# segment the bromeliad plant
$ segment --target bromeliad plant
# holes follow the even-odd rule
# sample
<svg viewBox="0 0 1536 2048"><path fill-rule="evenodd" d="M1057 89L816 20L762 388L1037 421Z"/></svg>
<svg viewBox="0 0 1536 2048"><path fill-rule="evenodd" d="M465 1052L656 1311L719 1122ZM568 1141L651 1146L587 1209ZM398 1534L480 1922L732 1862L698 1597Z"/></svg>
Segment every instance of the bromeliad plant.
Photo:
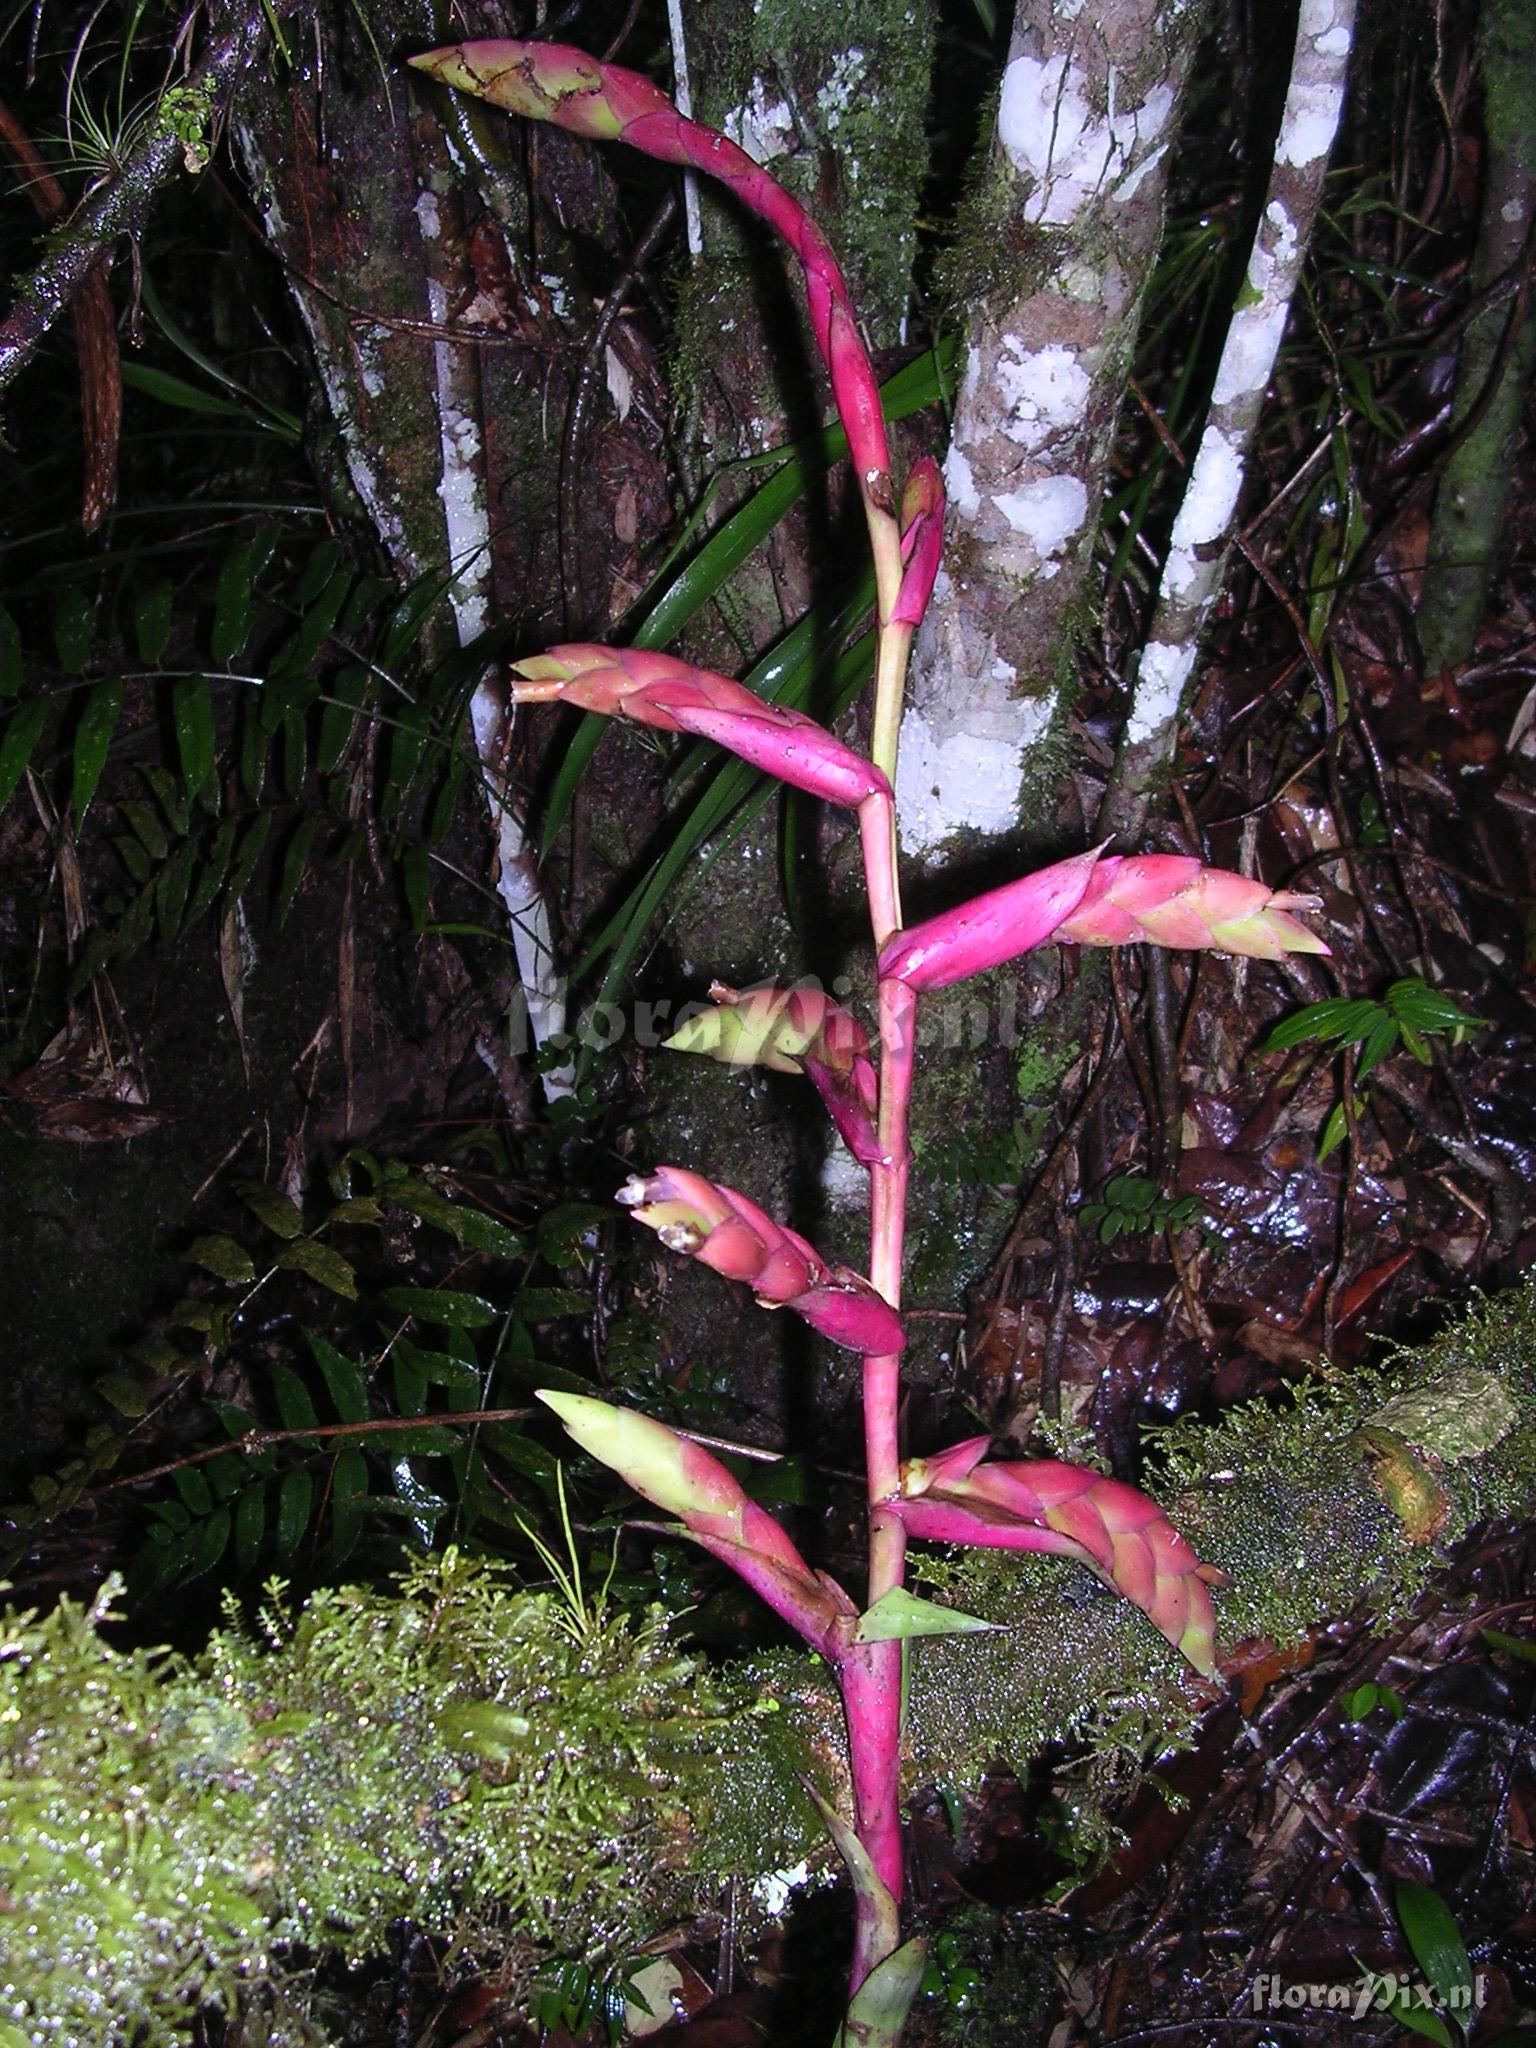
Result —
<svg viewBox="0 0 1536 2048"><path fill-rule="evenodd" d="M902 1275L916 1014L921 997L1052 941L1104 946L1137 941L1266 957L1328 950L1291 913L1312 903L1184 857L1079 854L907 928L898 888L893 782L907 658L940 564L944 492L935 462L915 461L898 501L877 388L840 269L825 237L792 197L730 140L684 117L648 79L552 44L500 41L463 44L411 60L435 79L592 139L621 139L658 159L712 175L781 233L802 263L812 322L846 434L874 557L877 641L871 749L867 758L805 715L768 704L737 683L660 653L566 644L515 667L518 702L557 702L711 740L783 782L855 813L877 960L878 1053L853 1015L811 989L726 990L671 1041L677 1049L808 1076L843 1140L869 1174L870 1253L866 1277L834 1265L739 1192L675 1165L632 1178L617 1198L669 1248L750 1286L765 1308L793 1310L829 1339L861 1353L869 1531L865 1603L804 1560L786 1533L705 1449L656 1421L582 1396L543 1393L574 1439L741 1576L835 1670L845 1710L854 1805L852 1822L827 1814L857 1891L856 1937L845 2043L895 2044L924 1968L920 1941L901 1942L900 1768L904 1659L910 1636L985 1625L916 1599L904 1589L907 1539L1062 1553L1080 1559L1134 1603L1203 1676L1215 1672L1210 1574L1155 1504L1137 1490L1092 1470L1054 1461L994 1463L981 1437L926 1459L902 1460L898 1434Z"/></svg>

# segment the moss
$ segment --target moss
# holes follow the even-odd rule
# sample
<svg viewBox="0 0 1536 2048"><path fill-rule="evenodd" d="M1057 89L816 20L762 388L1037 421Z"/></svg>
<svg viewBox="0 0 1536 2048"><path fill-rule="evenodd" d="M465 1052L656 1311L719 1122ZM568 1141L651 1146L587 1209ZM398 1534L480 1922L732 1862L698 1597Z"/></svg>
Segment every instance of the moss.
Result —
<svg viewBox="0 0 1536 2048"><path fill-rule="evenodd" d="M802 1856L816 1835L796 1774L816 1767L801 1711L777 1701L764 1674L715 1687L696 1658L681 1653L658 1610L637 1619L513 1589L501 1569L452 1553L411 1570L396 1589L320 1592L291 1625L280 1609L265 1617L266 1642L230 1626L195 1663L111 1650L100 1631L108 1603L12 1619L0 1640L0 1723L7 1741L0 1778L0 2013L37 2045L127 2039L148 2048L185 2040L199 2004L240 2011L259 1985L279 2016L273 2040L309 2041L299 1981L282 1973L284 1951L338 1949L354 1960L387 1950L390 1925L403 1917L469 1944L492 1939L524 1983L541 1955L621 1960L654 1925L691 1870L772 1868Z"/></svg>
<svg viewBox="0 0 1536 2048"><path fill-rule="evenodd" d="M164 2048L187 2041L200 2002L255 2016L246 2036L289 2048L316 2041L294 1952L382 1953L400 1917L496 1952L516 1998L542 1959L565 1954L612 1967L658 1924L725 1876L768 1876L815 1854L819 1831L799 1785L805 1773L847 1803L840 1715L825 1668L800 1654L707 1670L658 1610L634 1618L517 1590L501 1569L452 1554L417 1566L395 1589L323 1592L292 1622L274 1605L260 1641L232 1622L195 1661L112 1651L100 1633L108 1603L0 1621L0 2041ZM1432 1343L1394 1356L1382 1370L1310 1387L1283 1408L1241 1408L1213 1427L1189 1419L1156 1434L1155 1453L1172 1519L1233 1581L1216 1599L1223 1647L1263 1634L1286 1642L1362 1605L1383 1625L1419 1591L1446 1548L1488 1514L1527 1514L1536 1500L1536 1283L1473 1309ZM913 1644L908 1778L964 1783L1000 1755L1022 1767L1048 1745L1070 1738L1078 1761L1057 1783L1075 1853L1089 1856L1109 1839L1114 1807L1153 1750L1186 1740L1203 1702L1187 1668L1144 1616L1078 1566L1057 1558L976 1552L922 1566L937 1596L999 1623L996 1634ZM1444 1511L1428 1533L1402 1518L1380 1476L1384 1448L1431 1486Z"/></svg>

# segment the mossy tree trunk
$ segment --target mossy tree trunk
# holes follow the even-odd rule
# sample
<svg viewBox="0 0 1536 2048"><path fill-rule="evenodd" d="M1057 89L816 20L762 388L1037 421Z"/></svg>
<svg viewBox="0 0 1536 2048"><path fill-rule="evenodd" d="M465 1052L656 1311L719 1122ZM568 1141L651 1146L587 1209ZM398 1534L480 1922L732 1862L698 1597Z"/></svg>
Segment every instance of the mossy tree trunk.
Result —
<svg viewBox="0 0 1536 2048"><path fill-rule="evenodd" d="M1536 15L1524 0L1486 0L1480 55L1485 109L1485 146L1480 231L1468 283L1475 292L1515 278L1523 257L1527 274L1512 299L1491 306L1468 327L1461 354L1453 419L1464 435L1444 467L1435 502L1417 631L1428 670L1464 664L1471 657L1499 550L1517 437L1536 362L1536 324L1529 305L1529 246L1536 219Z"/></svg>
<svg viewBox="0 0 1536 2048"><path fill-rule="evenodd" d="M986 173L962 232L954 282L975 300L946 473L949 502L945 569L919 640L911 698L903 728L898 782L904 850L931 864L975 839L1018 831L1049 840L1056 812L1049 775L1061 752L1047 744L1069 702L1074 638L1096 608L1090 573L1101 501L1144 296L1161 237L1168 162L1177 135L1179 105L1205 8L1150 0L1100 0L1076 10L1023 0L1016 16Z"/></svg>

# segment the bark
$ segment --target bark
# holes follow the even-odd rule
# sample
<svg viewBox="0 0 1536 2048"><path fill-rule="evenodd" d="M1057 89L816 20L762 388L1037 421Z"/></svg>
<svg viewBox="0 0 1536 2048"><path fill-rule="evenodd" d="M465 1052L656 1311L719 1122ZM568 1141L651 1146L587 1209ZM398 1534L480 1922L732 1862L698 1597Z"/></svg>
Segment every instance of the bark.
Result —
<svg viewBox="0 0 1536 2048"><path fill-rule="evenodd" d="M1015 22L985 191L963 231L959 283L987 287L973 322L945 477L949 498L945 569L918 644L897 783L905 851L940 858L960 834L1009 832L1019 825L1021 794L1061 705L1060 689L1070 670L1072 628L1093 601L1087 587L1109 456L1142 303L1161 234L1168 156L1204 7L1115 0L1071 13L1044 0L1023 0Z"/></svg>
<svg viewBox="0 0 1536 2048"><path fill-rule="evenodd" d="M1141 834L1151 799L1171 757L1181 705L1198 657L1200 639L1220 592L1249 453L1310 241L1341 113L1354 26L1354 0L1302 0L1294 57L1266 200L1248 262L1244 292L1231 321L1214 385L1209 413L1170 542L1151 628L1141 654L1120 753L1099 819L1099 832L1135 843Z"/></svg>
<svg viewBox="0 0 1536 2048"><path fill-rule="evenodd" d="M1500 547L1522 413L1536 363L1536 323L1530 318L1530 248L1536 220L1536 17L1522 0L1488 0L1481 51L1486 140L1481 223L1468 286L1474 291L1489 287L1524 263L1520 292L1511 306L1491 309L1470 325L1462 348L1453 418L1462 435L1445 465L1436 496L1418 624L1420 645L1430 672L1470 660Z"/></svg>
<svg viewBox="0 0 1536 2048"><path fill-rule="evenodd" d="M636 563L667 508L649 367L627 327L616 332L595 366L602 397L624 376L626 394L649 402L589 421L576 458L582 476L620 473L630 489L625 532L601 488L575 494L566 558L578 588L562 591L560 452L568 405L588 381L584 339L593 317L568 233L538 206L541 184L557 185L567 222L616 252L621 227L598 156L560 136L531 138L503 116L385 72L349 10L320 21L329 62L311 78L276 79L248 108L238 138L271 242L283 261L311 343L349 482L403 582L441 575L447 604L427 647L537 645L560 636L568 614L600 628L634 588ZM535 1048L558 1036L566 1022L552 919L528 842L523 793L532 771L498 671L485 667L471 700L469 722L495 835L491 875L505 910ZM399 0L369 19L379 48L427 48L441 36L429 6ZM544 1077L548 1093L565 1093L570 1077L559 1067Z"/></svg>

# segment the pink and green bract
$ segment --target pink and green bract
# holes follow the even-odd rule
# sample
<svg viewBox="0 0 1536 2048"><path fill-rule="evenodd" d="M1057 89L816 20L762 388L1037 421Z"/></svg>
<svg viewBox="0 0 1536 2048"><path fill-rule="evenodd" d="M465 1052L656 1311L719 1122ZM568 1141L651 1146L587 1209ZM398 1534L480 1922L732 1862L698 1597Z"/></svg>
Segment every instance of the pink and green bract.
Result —
<svg viewBox="0 0 1536 2048"><path fill-rule="evenodd" d="M876 1042L850 1011L807 988L711 989L712 1001L674 1034L673 1049L808 1078L870 1180L868 1275L843 1269L745 1195L687 1167L662 1166L629 1181L618 1200L663 1242L861 1354L869 1543L864 1606L804 1560L785 1532L703 1447L647 1418L580 1395L541 1393L574 1438L739 1575L832 1666L843 1698L854 1814L829 1818L855 1886L856 1926L846 2043L895 2048L921 1973L921 1944L902 1941L901 1732L906 1651L901 1624L908 1537L989 1548L1048 1550L1080 1560L1142 1613L1203 1680L1216 1671L1212 1574L1156 1502L1122 1481L1060 1460L988 1462L984 1437L917 1460L901 1456L901 1306L918 1006L922 997L1052 942L1111 946L1135 941L1269 958L1328 949L1293 913L1313 903L1178 855L1113 855L1091 848L907 927L901 913L892 789L907 656L941 565L944 506L940 469L925 455L912 463L898 509L877 388L836 257L804 209L733 143L681 115L648 79L557 45L501 41L464 43L411 60L420 71L516 113L598 140L620 139L663 161L715 176L782 235L802 267L812 324L847 436L876 566L876 651L870 749L866 755L805 715L768 704L738 683L668 655L572 643L516 664L513 694L519 703L557 702L713 742L789 786L856 813L876 970Z"/></svg>

